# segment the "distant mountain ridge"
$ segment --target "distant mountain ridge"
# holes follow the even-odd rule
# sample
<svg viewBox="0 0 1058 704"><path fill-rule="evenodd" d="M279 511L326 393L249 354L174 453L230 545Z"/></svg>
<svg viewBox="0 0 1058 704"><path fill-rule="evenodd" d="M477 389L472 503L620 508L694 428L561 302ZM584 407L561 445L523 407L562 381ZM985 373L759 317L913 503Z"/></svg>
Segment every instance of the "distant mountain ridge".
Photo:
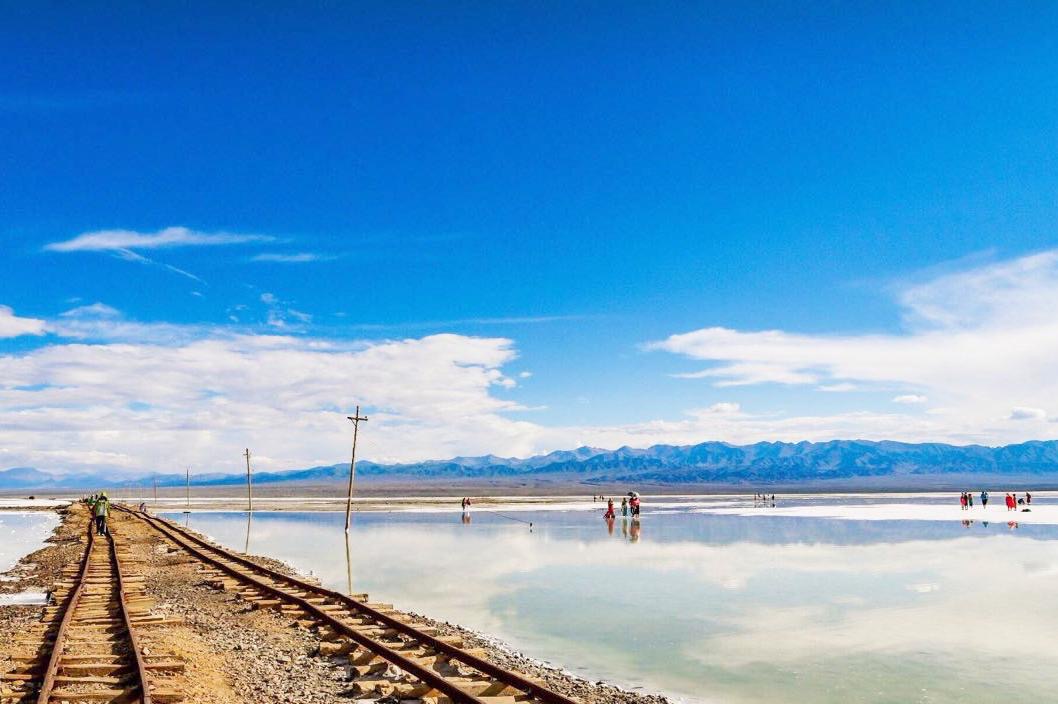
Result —
<svg viewBox="0 0 1058 704"><path fill-rule="evenodd" d="M993 448L979 445L957 446L940 443L906 443L891 441L838 440L823 442L761 442L745 446L713 441L687 446L657 445L642 449L624 447L614 450L584 447L521 459L490 455L388 465L367 461L357 462L357 476L367 481L391 480L541 480L591 484L619 483L666 484L748 484L785 483L876 477L905 477L977 474L1000 475L1058 475L1058 441L1033 441ZM183 486L186 477L174 474L152 474L129 481L102 474L53 475L26 466L0 471L0 489L94 488L133 485ZM254 483L304 482L319 483L338 481L348 476L348 462L281 472L255 472ZM215 486L243 484L246 475L212 473L192 476L194 486Z"/></svg>

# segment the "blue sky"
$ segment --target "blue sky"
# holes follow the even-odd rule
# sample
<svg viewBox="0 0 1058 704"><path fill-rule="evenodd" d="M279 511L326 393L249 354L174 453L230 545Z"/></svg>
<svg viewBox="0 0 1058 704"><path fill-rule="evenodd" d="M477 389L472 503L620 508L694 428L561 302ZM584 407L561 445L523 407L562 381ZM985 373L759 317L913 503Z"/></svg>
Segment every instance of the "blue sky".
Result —
<svg viewBox="0 0 1058 704"><path fill-rule="evenodd" d="M0 467L24 462L61 471L83 463L141 472L195 438L196 461L226 467L229 450L257 440L261 461L276 468L339 458L343 428L328 440L325 416L359 402L380 414L369 456L402 460L477 451L521 455L585 442L594 444L856 437L998 442L1053 435L1055 412L1028 365L1050 349L1035 335L1053 301L1058 178L1054 154L1058 110L1058 9L1049 4L873 4L721 3L387 4L337 8L225 3L225 8L112 3L107 9L6 8L0 26L0 238L0 304L12 310L0 347L9 380L0 402L14 420L0 430ZM131 382L120 374L123 350L164 352L188 374L160 392L146 377ZM447 360L405 394L376 382L414 377L399 367L360 367L365 356L435 355L439 333ZM315 366L316 354L354 366L367 380L336 363L299 411L276 404L277 384ZM230 386L195 381L235 360L259 371ZM945 378L949 363L924 372L937 347L959 360L974 358L961 385ZM217 398L243 404L257 423L218 416ZM279 338L297 362L255 357ZM988 343L1016 322L1024 336L996 351ZM283 446L268 450L275 423L297 429ZM878 368L862 360L906 355L903 370ZM98 450L88 461L61 449L71 443ZM951 310L971 310L953 324Z"/></svg>

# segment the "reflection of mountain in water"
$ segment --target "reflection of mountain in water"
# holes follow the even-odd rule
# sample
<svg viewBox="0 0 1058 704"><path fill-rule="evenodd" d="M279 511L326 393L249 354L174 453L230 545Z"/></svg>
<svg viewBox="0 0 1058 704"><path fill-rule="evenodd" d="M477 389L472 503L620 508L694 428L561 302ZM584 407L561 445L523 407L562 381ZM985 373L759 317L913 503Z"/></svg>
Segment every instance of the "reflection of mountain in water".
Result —
<svg viewBox="0 0 1058 704"><path fill-rule="evenodd" d="M967 527L957 521L855 520L761 515L752 517L675 511L651 512L648 507L640 525L641 539L653 543L689 542L722 545L742 542L769 545L795 544L858 545L1008 535L1041 540L1058 540L1058 525L1021 524L1015 532L1008 529L1008 514L998 511L986 527L980 518ZM544 538L592 541L611 537L600 512L566 511L542 511L533 515L534 533ZM261 512L254 513L254 541L266 540L267 534L283 530L285 526L309 526L341 532L345 514L338 512ZM432 527L459 524L461 514L456 510L450 513L385 513L361 512L354 515L357 529L408 527L428 530ZM473 525L475 530L523 530L500 515L483 509L474 512ZM229 525L232 535L241 535L246 529L246 514L240 512L197 515L198 520L207 520L213 525ZM170 519L179 518L181 514L161 514ZM619 515L615 525L620 530L622 519Z"/></svg>

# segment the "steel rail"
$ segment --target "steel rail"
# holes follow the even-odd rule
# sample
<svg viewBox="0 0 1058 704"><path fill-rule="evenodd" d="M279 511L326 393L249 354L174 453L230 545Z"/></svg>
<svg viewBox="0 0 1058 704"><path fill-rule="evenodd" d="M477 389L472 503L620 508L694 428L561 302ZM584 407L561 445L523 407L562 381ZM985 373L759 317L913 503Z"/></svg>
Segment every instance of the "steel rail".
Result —
<svg viewBox="0 0 1058 704"><path fill-rule="evenodd" d="M336 631L362 645L431 687L438 690L459 704L487 704L485 700L466 692L440 675L371 638L362 634L314 604L223 563L187 541L186 537L157 522L151 517L146 521L164 535L203 562L218 568L243 582L249 583L255 588L286 601L294 603L304 610Z"/></svg>
<svg viewBox="0 0 1058 704"><path fill-rule="evenodd" d="M146 665L138 637L132 624L131 617L128 611L124 579L113 536L108 534L110 552L117 577L118 595L121 614L128 636L139 678L141 697L140 704L152 704L152 699L149 690Z"/></svg>
<svg viewBox="0 0 1058 704"><path fill-rule="evenodd" d="M91 564L91 556L95 543L95 521L90 519L88 530L88 540L78 577L77 585L67 603L59 628L56 633L44 679L37 698L37 704L48 704L53 696L60 662L63 658L69 626L72 622L80 603L87 581L88 571ZM124 577L113 536L108 534L108 547L111 565L117 581L119 609L124 627L132 649L140 684L133 684L126 689L140 691L140 704L153 704L148 687L147 670L136 632L133 627L127 604Z"/></svg>
<svg viewBox="0 0 1058 704"><path fill-rule="evenodd" d="M120 506L114 507L139 518L178 544L183 544L173 534L222 556L228 560L304 591L339 602L350 611L376 621L425 646L467 665L499 682L520 690L546 704L579 704L574 700L516 673L512 672L426 633L415 627L341 593L277 572L231 552L165 520ZM302 598L260 581L221 562L198 549L183 543L184 548L204 561L214 565L233 576L284 600L293 602L348 637L458 702L477 704L482 700L460 689L435 672L424 667L361 633Z"/></svg>
<svg viewBox="0 0 1058 704"><path fill-rule="evenodd" d="M55 685L55 679L58 673L58 667L64 647L68 629L85 587L91 552L94 545L94 520L90 520L88 526L88 540L78 576L78 583L68 600L56 635L42 685L37 698L37 704L48 704Z"/></svg>

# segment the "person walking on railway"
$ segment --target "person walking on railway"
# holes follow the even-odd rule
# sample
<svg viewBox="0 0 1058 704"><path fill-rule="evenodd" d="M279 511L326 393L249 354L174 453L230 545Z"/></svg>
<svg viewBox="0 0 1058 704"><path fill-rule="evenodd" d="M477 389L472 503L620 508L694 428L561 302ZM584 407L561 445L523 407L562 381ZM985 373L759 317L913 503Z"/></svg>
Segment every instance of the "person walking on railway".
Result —
<svg viewBox="0 0 1058 704"><path fill-rule="evenodd" d="M108 530L107 521L109 514L109 501L105 492L103 492L95 504L93 512L96 523L96 531L98 535L108 535Z"/></svg>

